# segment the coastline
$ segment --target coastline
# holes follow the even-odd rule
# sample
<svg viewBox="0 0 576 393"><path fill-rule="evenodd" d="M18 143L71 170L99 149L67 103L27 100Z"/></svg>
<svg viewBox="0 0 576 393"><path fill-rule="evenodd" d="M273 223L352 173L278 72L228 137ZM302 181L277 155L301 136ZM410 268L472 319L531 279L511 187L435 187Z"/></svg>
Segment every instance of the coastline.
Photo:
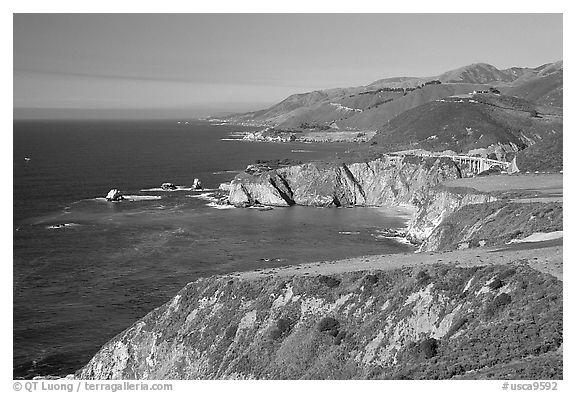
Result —
<svg viewBox="0 0 576 393"><path fill-rule="evenodd" d="M65 368L68 373L83 365L110 339L157 306L168 300L188 282L199 276L244 269L238 266L246 260L246 269L350 256L408 249L392 240L372 238L378 228L387 227L386 219L374 210L361 212L311 209L311 213L293 211L285 216L281 209L261 213L253 209L218 211L220 205L206 206L210 202L186 197L197 192L147 191L166 181L186 185L200 177L207 188L216 187L223 181L230 181L245 165L258 159L291 156L292 145L260 146L219 142L220 136L229 133L230 127L185 128L167 125L179 151L193 151L193 157L159 154L153 165L154 169L123 167L112 175L103 171L91 178L91 189L64 187L62 195L70 199L58 206L60 195L46 190L47 207L37 204L39 213L15 206L15 211L24 211L22 228L15 228L14 238L17 246L15 260L15 286L19 292L15 300L16 313L14 371L16 377L39 375ZM61 174L72 181L81 162L61 167L56 165L69 159L49 160L37 153L29 164L20 159L15 167L33 175L39 170L50 171L45 183L54 186ZM130 132L112 132L119 127L124 130L125 124L107 123L99 127L121 148L126 147L126 154L113 154L120 159L136 146L143 151L149 151L139 143L153 137L161 141L167 137L157 131L157 122L144 122L145 137L133 142ZM123 203L109 203L92 197L105 194L112 185L120 187L126 195L154 195L155 199ZM325 215L327 220L316 220L309 238L299 233L282 240L282 233L310 217ZM345 147L324 145L296 144L298 150L313 146L308 153L293 155L306 161L312 156L328 156L328 151L343 151ZM215 150L196 148L196 133L199 139L205 135L209 146L220 145L226 151L239 151L227 161L215 156ZM53 320L75 321L69 330L76 332L73 339L61 339L66 347L63 351L59 342L61 331ZM31 139L19 144L14 156L26 155L37 140ZM79 288L66 286L67 276L78 277L86 284ZM62 127L63 137L85 123L73 122ZM44 257L41 264L31 264L32 275L25 262L33 260L33 252ZM105 249L90 246L114 237L114 245ZM93 329L88 325L101 318L106 318L103 329ZM359 228L363 232L358 236L339 235L337 231L353 231ZM213 236L209 228L228 227L221 236ZM240 223L244 220L255 230L244 235ZM34 274L50 264L58 267L45 274ZM30 326L34 326L36 336L32 341L25 336ZM155 142L149 150L160 153L166 148ZM404 220L394 219L390 227L405 225ZM19 191L18 202L31 200ZM265 232L262 241L255 239L257 232ZM157 248L148 253L150 240ZM303 248L294 252L290 248L301 244ZM78 135L89 138L92 133L86 132ZM42 312L51 316L39 320ZM76 362L78 352L85 358ZM236 223L225 224L232 216ZM156 263L159 253L164 263ZM83 252L73 246L84 245ZM338 217L343 217L342 226L337 221ZM49 322L48 328L41 332L41 328ZM218 237L224 246L218 248ZM295 218L292 223L281 220ZM77 258L76 251L85 254ZM96 149L105 153L110 149ZM110 281L118 284L110 288ZM17 179L28 179L19 174Z"/></svg>
<svg viewBox="0 0 576 393"><path fill-rule="evenodd" d="M416 254L379 255L311 263L202 278L188 284L171 300L154 310L106 344L88 364L66 379L335 379L344 369L361 379L400 378L405 366L417 367L417 379L482 379L487 372L505 379L562 379L561 317L562 257L562 244L556 239L527 247L515 246ZM513 341L515 326L529 326L534 305L544 310L555 319L539 318L531 328L528 341L514 341L510 353L500 353L497 348ZM429 357L414 357L410 354L422 344L422 334L440 348L431 354L437 367L429 369ZM454 369L454 357L466 354L465 363ZM521 361L523 369L509 371L509 365ZM510 330L510 317L522 310ZM527 291L537 298L530 300L521 295ZM322 328L328 322L332 323L332 330ZM309 343L315 343L314 351L307 350ZM509 305L499 303L501 298L507 298ZM326 365L326 356L334 360Z"/></svg>
<svg viewBox="0 0 576 393"><path fill-rule="evenodd" d="M253 206L268 198L270 204L283 205L271 193L278 192L286 205L301 204L323 208L335 205L339 208L370 207L394 212L403 218L403 228L383 235L424 242L414 253L373 255L258 269L208 277L188 283L171 301L156 309L104 346L75 376L79 378L136 378L267 379L286 378L283 362L299 363L287 378L330 378L332 372L323 367L315 374L302 366L294 352L298 342L315 342L327 351L344 359L339 373L351 366L355 378L372 378L371 367L378 365L380 376L396 378L413 362L411 351L421 345L423 337L453 348L442 355L439 362L454 363L453 354L457 348L468 348L467 365L454 369L428 369L426 359L419 358L420 375L426 378L465 378L483 375L485 367L494 367L494 373L504 373L510 360L525 362L526 373L511 374L517 378L561 378L562 313L563 235L557 228L562 225L562 204L548 204L536 201L521 204L471 188L450 188L441 184L455 175L449 170L432 181L428 172L441 163L418 160L383 167L378 191L402 184L405 195L399 199L397 190L378 200L378 206L365 203L367 184L372 184L375 163L366 164L373 174L367 178L358 168L302 165L276 171L240 175L231 182L230 198L235 187L249 197L243 207ZM507 330L516 309L548 309L551 324L545 322L526 337L533 337L529 346L520 340L510 352L493 350L515 338L517 333ZM362 197L342 205L344 192L335 191L325 184L344 184L340 172L350 177L350 189ZM173 354L165 360L177 368L156 367L154 362L144 363L138 360L159 351ZM417 191L399 180L424 168ZM402 284L387 285L375 296L365 289L381 279ZM333 325L333 342L318 334L327 318ZM486 323L494 330L489 337L498 337L495 344L475 345L486 333ZM533 311L525 311L518 325L523 330L534 317ZM323 355L310 352L308 362L322 362ZM176 341L161 339L167 329L177 336ZM543 283L551 297L531 297L542 290ZM491 347L491 359L477 357ZM459 216L460 227L449 223L452 216ZM352 345L344 353L332 345ZM250 367L239 353L250 353ZM539 368L541 364L549 364L552 375ZM528 362L524 359L533 354L545 354ZM553 345L541 337L555 336ZM399 371L395 361L399 356L403 363ZM354 334L353 342L346 342L351 330ZM286 347L273 342L285 339ZM270 367L261 364L264 354ZM518 216L528 226L517 224ZM489 181L499 183L502 179L495 177ZM210 338L205 337L207 328L211 329ZM336 181L325 181L335 174ZM256 371L263 367L269 371Z"/></svg>
<svg viewBox="0 0 576 393"><path fill-rule="evenodd" d="M456 176L450 164L435 160L413 160L403 161L400 166L395 162L383 160L367 163L347 164L340 166L325 166L321 164L305 164L280 170L278 179L287 178L292 200L298 204L317 203L305 205L319 207L328 206L337 209L364 207L393 211L395 216L402 217L403 225L398 228L405 237L393 236L383 231L382 237L393 238L400 242L407 238L406 231L414 224L418 229L432 232L443 219L467 203L485 203L493 200L481 192L464 192L456 188L442 187L443 178ZM510 263L522 265L521 260L533 258L534 251L514 252L482 247L445 253L396 254L392 255L374 254L369 256L307 263L283 267L258 269L230 275L215 275L208 279L223 281L227 278L276 280L285 277L305 277L313 280L319 275L338 275L368 271L392 271L417 268L439 264L448 264L449 268L485 266L487 259L496 260L498 265ZM258 176L244 178L249 182L236 184L242 187L248 186L254 202L262 201L259 186L264 185L266 193L275 191L266 181L259 182ZM538 270L555 272L555 277L562 278L561 257L551 261L543 259ZM330 188L330 184L342 186L337 192ZM443 170L442 175L435 171L436 166ZM332 176L338 181L325 181ZM342 234L346 235L349 229L344 228ZM423 213L422 220L418 220L419 213ZM369 188L377 183L378 188ZM356 241L348 236L347 240ZM264 175L260 180L267 180ZM303 257L299 260L309 260Z"/></svg>

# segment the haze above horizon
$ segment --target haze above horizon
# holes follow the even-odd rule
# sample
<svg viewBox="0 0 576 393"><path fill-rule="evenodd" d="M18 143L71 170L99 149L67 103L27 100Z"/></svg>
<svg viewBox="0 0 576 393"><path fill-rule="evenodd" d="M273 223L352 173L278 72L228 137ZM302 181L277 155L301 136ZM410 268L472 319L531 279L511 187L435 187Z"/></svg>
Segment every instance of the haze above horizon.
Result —
<svg viewBox="0 0 576 393"><path fill-rule="evenodd" d="M501 69L515 66L534 67L562 59L562 14L15 14L13 35L14 73L14 118L55 117L73 117L76 110L97 114L102 117L116 117L132 113L203 116L217 112L257 110L269 106L292 94L327 88L364 85L382 78L402 76L430 76L473 63L489 63Z"/></svg>

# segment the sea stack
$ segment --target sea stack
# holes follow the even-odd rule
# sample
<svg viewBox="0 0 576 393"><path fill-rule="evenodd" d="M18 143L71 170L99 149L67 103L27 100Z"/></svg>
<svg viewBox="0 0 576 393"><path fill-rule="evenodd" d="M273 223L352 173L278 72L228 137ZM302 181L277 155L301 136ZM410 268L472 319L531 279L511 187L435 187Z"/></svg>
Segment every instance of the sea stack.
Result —
<svg viewBox="0 0 576 393"><path fill-rule="evenodd" d="M109 201L120 201L125 199L124 197L118 189L111 189L106 196L106 199Z"/></svg>
<svg viewBox="0 0 576 393"><path fill-rule="evenodd" d="M161 185L161 188L164 190L174 190L178 187L172 183L170 183L166 182Z"/></svg>

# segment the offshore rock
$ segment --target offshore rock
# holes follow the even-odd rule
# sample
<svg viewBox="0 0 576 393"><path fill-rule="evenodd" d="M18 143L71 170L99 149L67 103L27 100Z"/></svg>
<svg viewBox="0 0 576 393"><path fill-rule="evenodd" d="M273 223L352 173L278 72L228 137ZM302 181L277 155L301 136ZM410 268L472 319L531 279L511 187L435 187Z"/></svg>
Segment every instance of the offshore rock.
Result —
<svg viewBox="0 0 576 393"><path fill-rule="evenodd" d="M118 189L111 189L108 193L105 198L109 201L120 201L125 199L124 197Z"/></svg>
<svg viewBox="0 0 576 393"><path fill-rule="evenodd" d="M166 182L164 183L162 183L161 188L164 190L173 190L177 189L177 186L172 183Z"/></svg>

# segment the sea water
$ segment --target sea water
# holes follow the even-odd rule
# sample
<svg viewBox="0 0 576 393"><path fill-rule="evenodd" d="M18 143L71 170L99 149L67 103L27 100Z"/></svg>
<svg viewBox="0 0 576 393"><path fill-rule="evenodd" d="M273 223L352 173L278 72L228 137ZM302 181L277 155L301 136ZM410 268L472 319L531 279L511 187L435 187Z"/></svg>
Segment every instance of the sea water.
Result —
<svg viewBox="0 0 576 393"><path fill-rule="evenodd" d="M408 252L412 247L382 236L382 229L403 227L406 218L397 210L371 208L337 208L323 209L302 207L276 208L270 210L223 208L213 203L211 193L223 182L228 182L240 171L257 160L289 158L304 161L336 158L352 146L344 144L251 143L238 140L238 133L252 129L227 125L215 125L205 122L145 121L51 122L14 122L13 290L14 298L14 378L39 375L66 375L83 366L103 344L150 311L168 300L187 283L199 277L238 271L373 254ZM108 202L103 198L112 187L130 196L130 201ZM180 186L177 191L162 191L159 187L166 181ZM204 190L191 190L194 178L201 179Z"/></svg>

